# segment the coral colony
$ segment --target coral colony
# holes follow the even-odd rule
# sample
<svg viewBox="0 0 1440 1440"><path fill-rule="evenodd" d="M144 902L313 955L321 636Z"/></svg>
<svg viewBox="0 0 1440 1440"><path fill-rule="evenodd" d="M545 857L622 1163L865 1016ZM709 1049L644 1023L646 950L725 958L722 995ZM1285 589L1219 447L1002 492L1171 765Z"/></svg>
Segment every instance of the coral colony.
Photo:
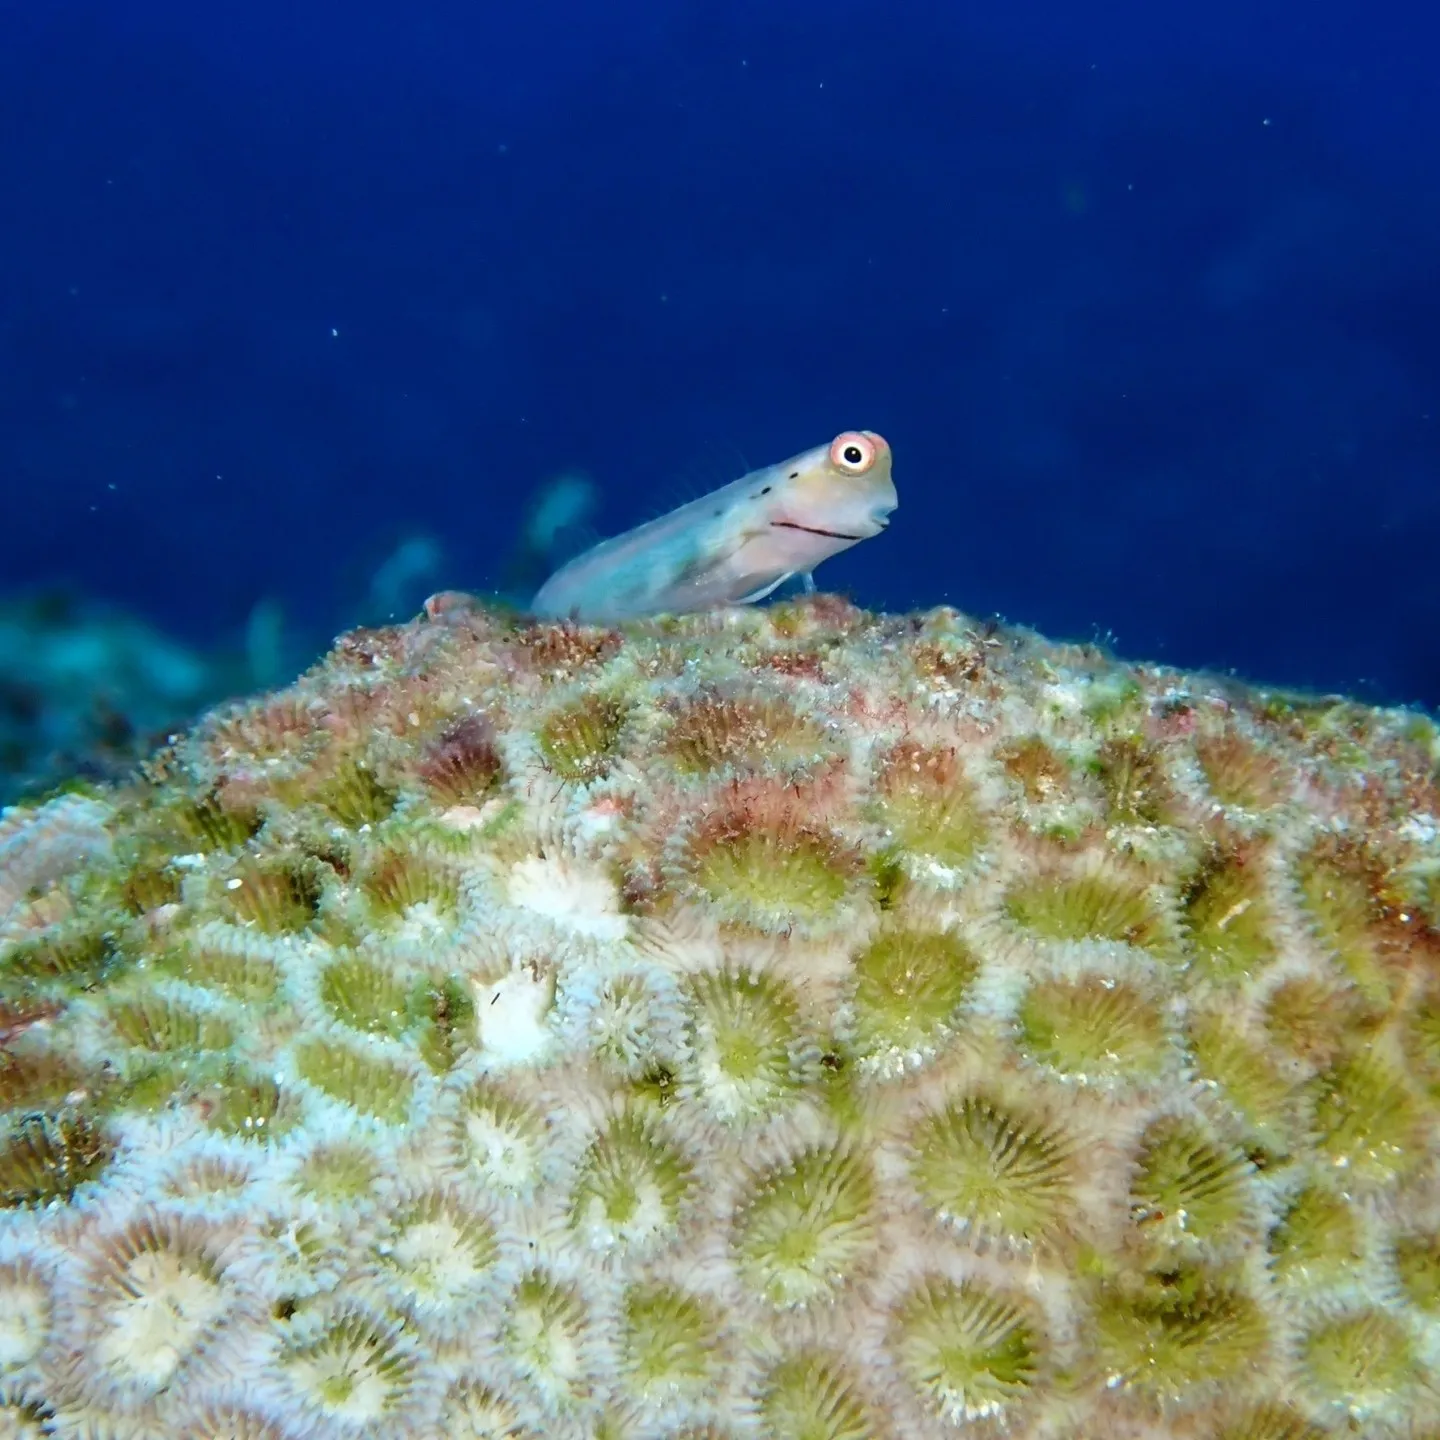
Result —
<svg viewBox="0 0 1440 1440"><path fill-rule="evenodd" d="M437 1437L855 1440L945 1435L1256 1440L1440 1435L1440 844L1436 730L1415 714L1271 694L970 625L953 611L884 618L822 598L607 629L518 621L452 600L416 624L354 633L289 690L210 716L125 786L8 812L1 831L0 1429L9 1436L271 1440Z"/></svg>

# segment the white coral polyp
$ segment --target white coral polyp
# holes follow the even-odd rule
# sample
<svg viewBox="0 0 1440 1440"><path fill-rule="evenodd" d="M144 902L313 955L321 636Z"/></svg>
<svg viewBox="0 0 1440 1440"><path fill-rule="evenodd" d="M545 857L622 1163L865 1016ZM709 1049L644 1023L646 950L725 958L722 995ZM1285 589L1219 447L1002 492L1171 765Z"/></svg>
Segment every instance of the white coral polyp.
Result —
<svg viewBox="0 0 1440 1440"><path fill-rule="evenodd" d="M317 1410L349 1424L361 1425L381 1419L392 1406L396 1391L376 1358L361 1348L324 1351L292 1361L289 1368L292 1381Z"/></svg>
<svg viewBox="0 0 1440 1440"><path fill-rule="evenodd" d="M0 1274L0 1371L18 1368L36 1359L49 1337L53 1314L53 1302L49 1288L38 1275L21 1266Z"/></svg>
<svg viewBox="0 0 1440 1440"><path fill-rule="evenodd" d="M516 1194L528 1192L540 1181L540 1150L520 1124L486 1109L467 1114L464 1121L465 1136L470 1157L484 1183L498 1192Z"/></svg>
<svg viewBox="0 0 1440 1440"><path fill-rule="evenodd" d="M484 1234L478 1239L443 1208L434 1213L412 1220L386 1248L385 1257L409 1305L443 1315L461 1305L474 1294L490 1269Z"/></svg>
<svg viewBox="0 0 1440 1440"><path fill-rule="evenodd" d="M102 1310L102 1325L93 1347L93 1357L113 1378L152 1392L164 1386L225 1310L225 1294L219 1282L188 1263L182 1255L164 1249L137 1254L114 1279L111 1300Z"/></svg>
<svg viewBox="0 0 1440 1440"><path fill-rule="evenodd" d="M613 881L599 870L575 867L560 860L542 856L533 856L517 862L511 870L508 883L508 893L511 904L544 917L561 929L597 940L611 941L624 939L629 931L629 919L620 911L620 895Z"/></svg>

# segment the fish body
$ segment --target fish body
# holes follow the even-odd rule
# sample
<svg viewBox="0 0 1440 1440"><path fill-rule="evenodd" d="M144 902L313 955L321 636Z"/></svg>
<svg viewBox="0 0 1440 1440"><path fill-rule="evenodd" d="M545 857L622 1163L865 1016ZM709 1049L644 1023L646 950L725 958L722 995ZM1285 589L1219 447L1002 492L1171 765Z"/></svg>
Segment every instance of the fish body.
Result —
<svg viewBox="0 0 1440 1440"><path fill-rule="evenodd" d="M665 515L593 547L559 569L538 591L530 607L538 617L610 622L660 613L682 613L760 600L794 575L808 575L821 561L883 531L898 501L891 475L891 449L882 437L869 431L851 431L782 463L754 471Z"/></svg>

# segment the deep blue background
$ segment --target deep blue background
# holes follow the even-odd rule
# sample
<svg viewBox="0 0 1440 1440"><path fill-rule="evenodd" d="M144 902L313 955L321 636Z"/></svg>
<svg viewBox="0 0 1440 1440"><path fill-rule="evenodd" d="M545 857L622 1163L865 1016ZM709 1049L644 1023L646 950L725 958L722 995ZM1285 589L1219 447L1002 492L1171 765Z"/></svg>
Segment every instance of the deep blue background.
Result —
<svg viewBox="0 0 1440 1440"><path fill-rule="evenodd" d="M259 3L0 1L0 591L67 580L202 642L238 632L256 599L271 595L317 640L347 619L369 571L406 533L431 532L446 546L436 585L495 586L528 502L549 476L578 465L600 483L607 532L856 425L891 439L902 504L888 535L826 566L821 581L892 608L946 601L1071 636L1113 632L1121 652L1430 704L1440 703L1440 484L1440 24L1434 8L1315 4L834 3Z"/></svg>

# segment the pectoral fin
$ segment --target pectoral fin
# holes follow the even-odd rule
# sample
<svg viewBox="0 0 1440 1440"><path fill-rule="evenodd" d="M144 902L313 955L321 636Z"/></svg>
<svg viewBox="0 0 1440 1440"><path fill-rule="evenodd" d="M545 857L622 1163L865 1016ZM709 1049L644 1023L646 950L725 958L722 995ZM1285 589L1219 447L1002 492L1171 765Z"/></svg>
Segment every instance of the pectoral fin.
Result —
<svg viewBox="0 0 1440 1440"><path fill-rule="evenodd" d="M793 576L794 572L790 572L781 575L757 589L736 599L732 603L739 605L755 603L767 597ZM813 589L813 580L810 587Z"/></svg>

